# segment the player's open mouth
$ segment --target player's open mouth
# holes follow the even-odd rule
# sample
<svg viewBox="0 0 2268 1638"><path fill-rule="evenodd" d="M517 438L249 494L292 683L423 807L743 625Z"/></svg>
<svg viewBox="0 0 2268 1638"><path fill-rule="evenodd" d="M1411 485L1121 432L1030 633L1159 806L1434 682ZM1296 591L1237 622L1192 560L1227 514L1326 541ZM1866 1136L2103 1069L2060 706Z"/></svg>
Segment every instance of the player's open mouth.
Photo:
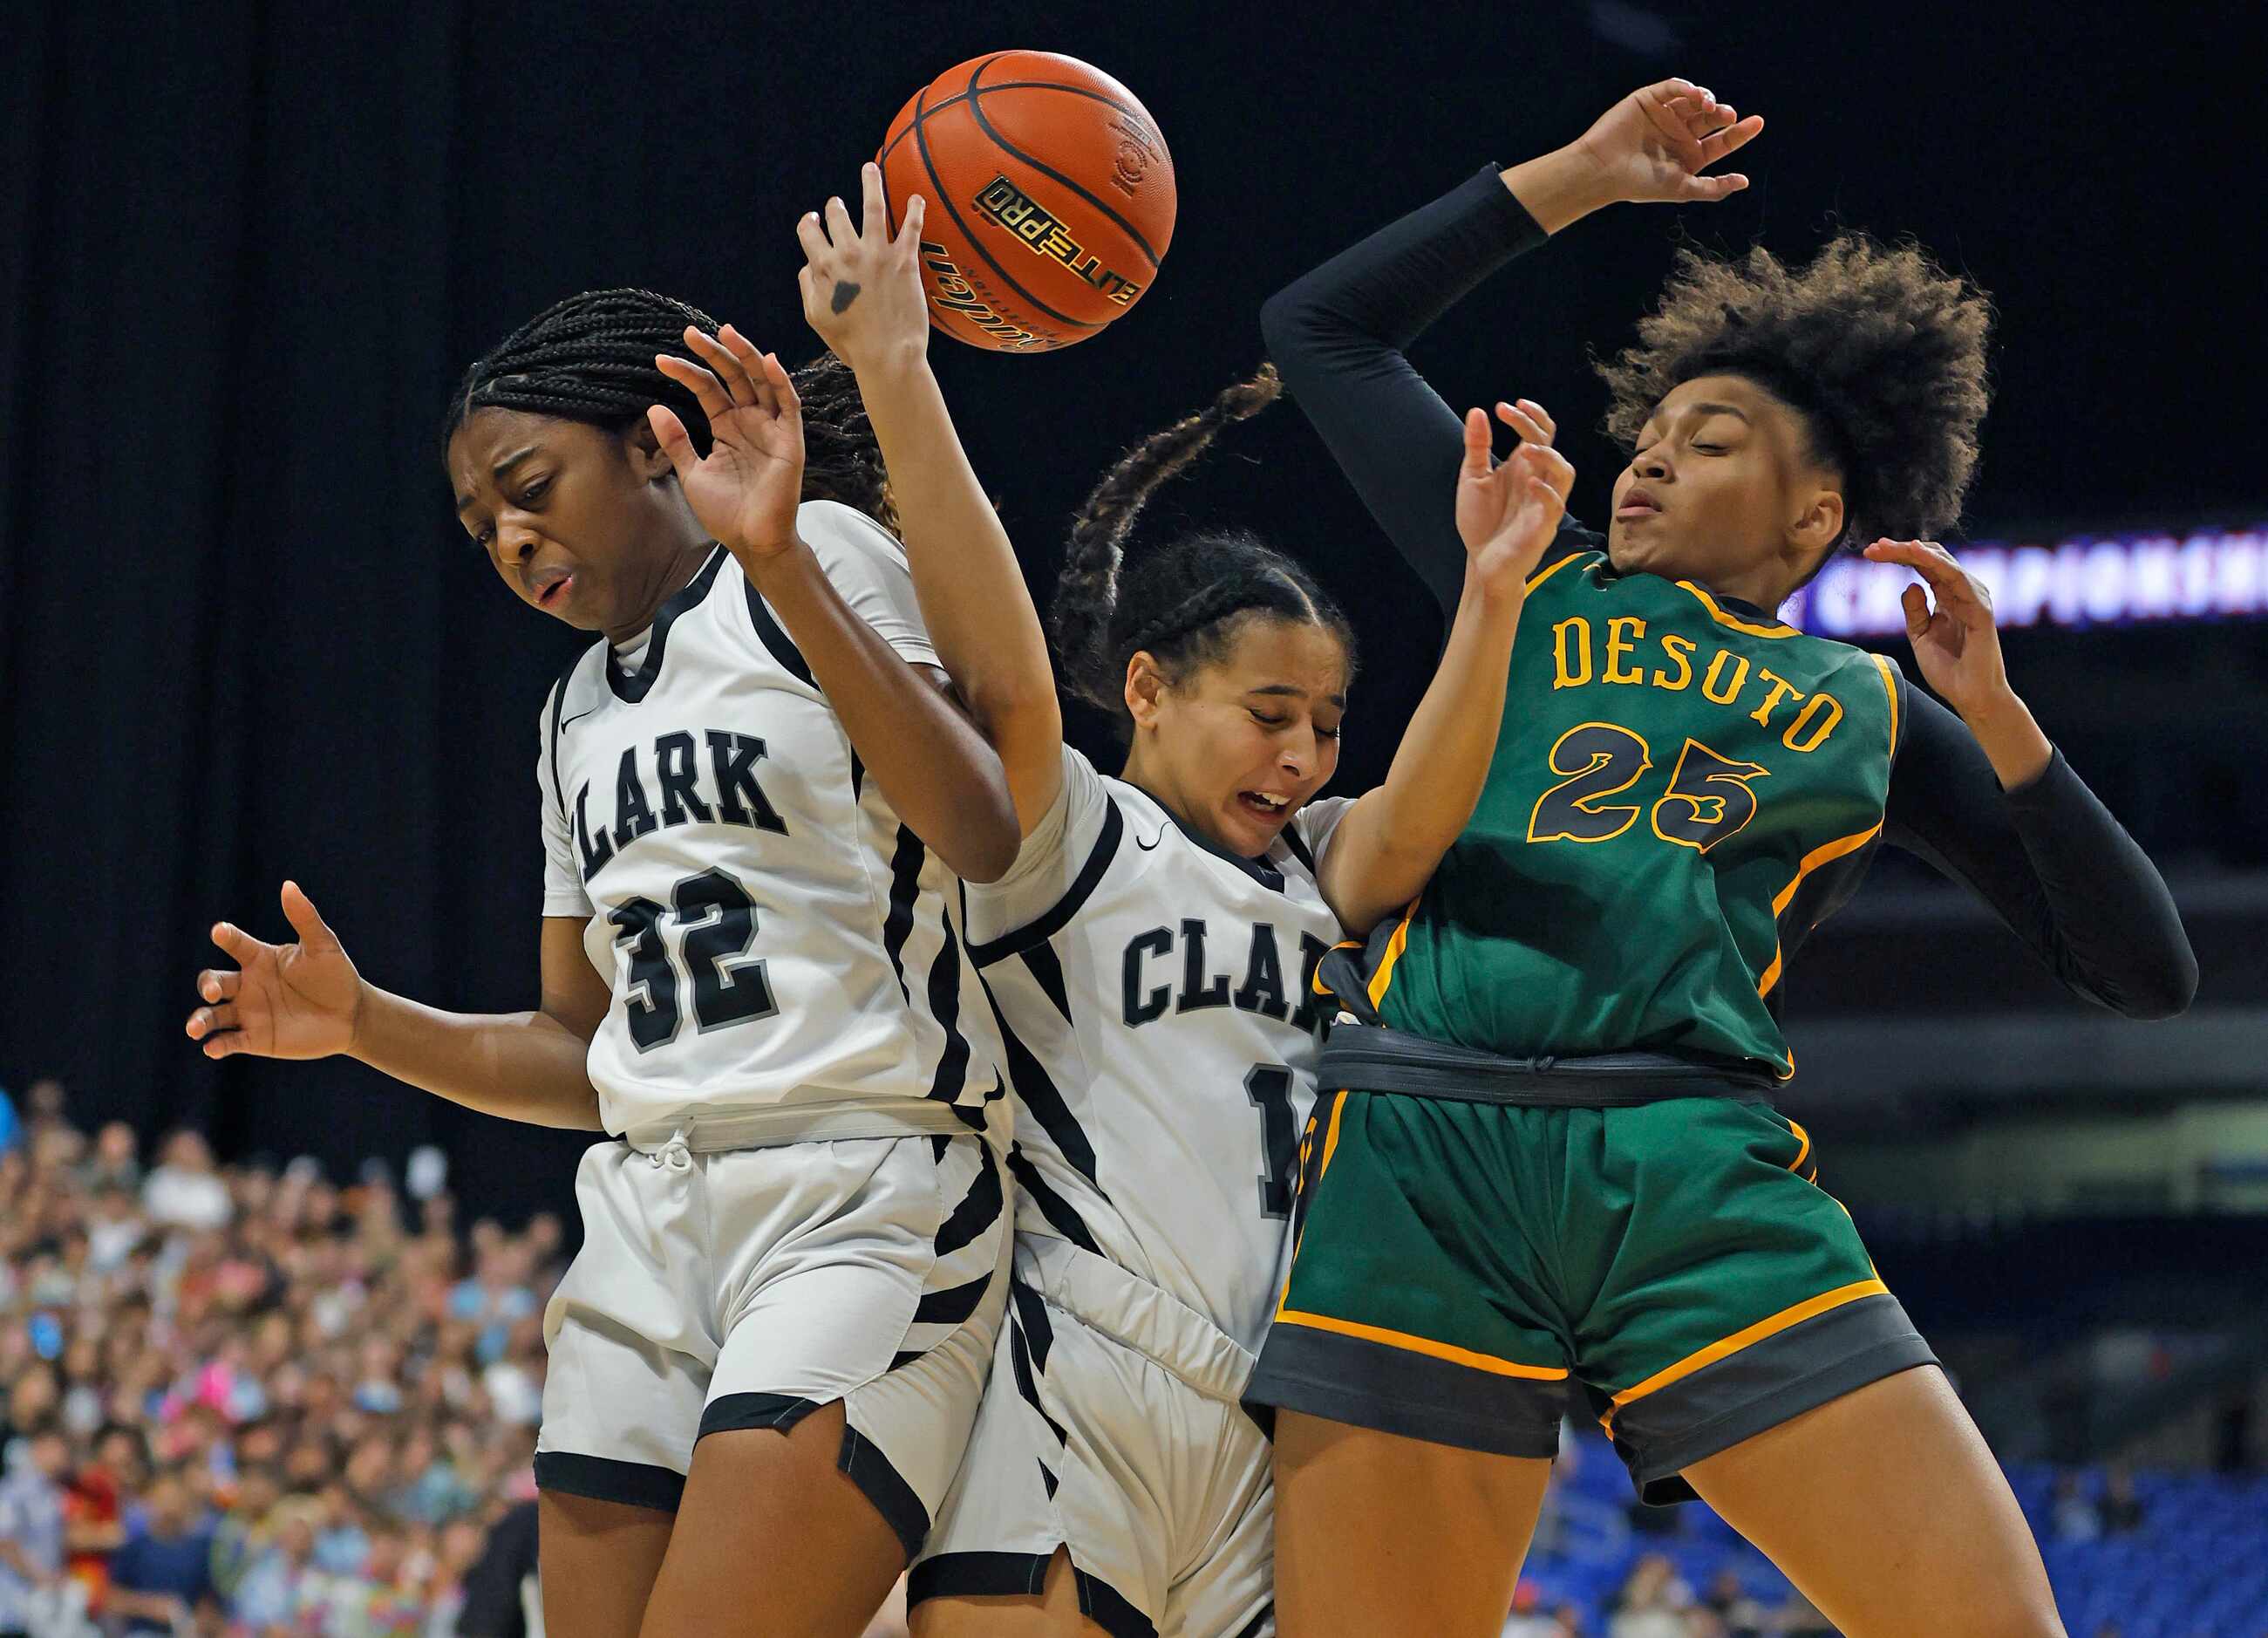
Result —
<svg viewBox="0 0 2268 1638"><path fill-rule="evenodd" d="M535 600L540 607L549 609L555 609L563 602L571 593L575 577L571 572L541 579L534 587Z"/></svg>
<svg viewBox="0 0 2268 1638"><path fill-rule="evenodd" d="M1291 799L1248 791L1238 793L1238 803L1245 811L1260 818L1270 820L1280 818L1289 811Z"/></svg>

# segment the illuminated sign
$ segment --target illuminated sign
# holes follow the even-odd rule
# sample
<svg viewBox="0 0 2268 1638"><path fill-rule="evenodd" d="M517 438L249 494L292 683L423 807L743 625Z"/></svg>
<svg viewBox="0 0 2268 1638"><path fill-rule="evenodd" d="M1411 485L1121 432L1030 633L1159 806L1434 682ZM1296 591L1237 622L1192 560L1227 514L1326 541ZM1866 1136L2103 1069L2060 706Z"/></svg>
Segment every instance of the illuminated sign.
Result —
<svg viewBox="0 0 2268 1638"><path fill-rule="evenodd" d="M1961 564L1989 588L1999 627L2073 627L2268 616L2268 525L2242 528L2204 528L2179 535L2151 534L2076 537L2054 545L1978 543L1952 547ZM1917 578L1902 565L1877 564L1846 555L1839 557L1781 609L1782 617L1800 630L1831 638L1879 637L1904 632L1900 593Z"/></svg>

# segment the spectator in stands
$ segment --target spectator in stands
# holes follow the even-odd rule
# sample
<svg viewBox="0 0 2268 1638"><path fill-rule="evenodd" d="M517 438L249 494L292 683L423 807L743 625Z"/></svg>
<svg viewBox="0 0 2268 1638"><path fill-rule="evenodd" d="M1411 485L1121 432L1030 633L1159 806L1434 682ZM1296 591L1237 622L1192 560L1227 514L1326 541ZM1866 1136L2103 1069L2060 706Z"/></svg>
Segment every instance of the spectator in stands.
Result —
<svg viewBox="0 0 2268 1638"><path fill-rule="evenodd" d="M2051 1520L2055 1536L2062 1541L2086 1542L2098 1538L2102 1531L2102 1519L2095 1502L2085 1494L2077 1474L2067 1471L2058 1473L2054 1485Z"/></svg>
<svg viewBox="0 0 2268 1638"><path fill-rule="evenodd" d="M1671 1560L1659 1553L1647 1553L1638 1559L1622 1589L1608 1628L1609 1638L1686 1638L1685 1612L1694 1604L1690 1589L1677 1575Z"/></svg>
<svg viewBox="0 0 2268 1638"><path fill-rule="evenodd" d="M102 1606L106 1616L125 1617L124 1632L170 1634L213 1598L210 1572L213 1528L201 1518L197 1502L181 1472L169 1469L159 1472L147 1487L140 1516L110 1560L110 1586Z"/></svg>
<svg viewBox="0 0 2268 1638"><path fill-rule="evenodd" d="M93 1440L93 1459L77 1470L65 1491L66 1557L69 1572L84 1587L91 1607L99 1608L109 1584L112 1554L124 1543L123 1498L138 1492L148 1467L147 1444L137 1428L111 1422L101 1428Z"/></svg>
<svg viewBox="0 0 2268 1638"><path fill-rule="evenodd" d="M2105 1491L2098 1509L2103 1531L2107 1534L2130 1533L2139 1530L2144 1523L2145 1509L2135 1490L2132 1474L2124 1465L2112 1465L2107 1472Z"/></svg>
<svg viewBox="0 0 2268 1638"><path fill-rule="evenodd" d="M138 1194L144 1180L139 1159L138 1139L131 1125L123 1121L111 1121L100 1128L91 1155L80 1169L82 1184L91 1193L116 1189L130 1196Z"/></svg>
<svg viewBox="0 0 2268 1638"><path fill-rule="evenodd" d="M273 1515L273 1533L230 1595L229 1614L240 1627L262 1638L273 1629L304 1630L330 1601L331 1580L312 1561L314 1536L312 1509L304 1504L285 1504Z"/></svg>
<svg viewBox="0 0 2268 1638"><path fill-rule="evenodd" d="M1764 1638L1771 1620L1763 1604L1746 1591L1736 1570L1729 1567L1720 1569L1703 1603L1721 1620L1727 1638Z"/></svg>
<svg viewBox="0 0 2268 1638"><path fill-rule="evenodd" d="M1533 1580L1522 1575L1516 1583L1509 1614L1501 1632L1501 1638L1558 1638L1558 1624L1543 1611L1540 1588Z"/></svg>
<svg viewBox="0 0 2268 1638"><path fill-rule="evenodd" d="M201 1133L185 1129L174 1132L167 1140L161 1164L150 1174L144 1185L143 1206L151 1222L163 1226L209 1230L219 1229L228 1222L233 1208L226 1184L216 1171L210 1149Z"/></svg>
<svg viewBox="0 0 2268 1638"><path fill-rule="evenodd" d="M63 1580L65 1526L62 1482L70 1463L68 1444L61 1429L51 1427L35 1431L7 1446L5 1476L0 1478L0 1638L24 1638L33 1625L35 1599L50 1596Z"/></svg>

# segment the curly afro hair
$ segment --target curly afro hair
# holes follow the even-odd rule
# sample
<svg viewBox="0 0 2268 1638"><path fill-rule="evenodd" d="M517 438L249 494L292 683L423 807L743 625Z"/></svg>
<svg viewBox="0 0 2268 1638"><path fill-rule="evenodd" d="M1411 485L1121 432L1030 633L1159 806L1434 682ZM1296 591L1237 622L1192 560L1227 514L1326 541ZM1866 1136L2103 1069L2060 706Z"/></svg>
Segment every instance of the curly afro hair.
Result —
<svg viewBox="0 0 2268 1638"><path fill-rule="evenodd" d="M1761 246L1732 261L1683 247L1657 309L1638 324L1638 343L1596 366L1611 395L1604 429L1626 448L1670 389L1701 374L1732 373L1749 378L1803 415L1813 435L1812 456L1843 476L1846 517L1842 545L1882 538L1936 538L1956 521L1979 455L1976 431L1989 405L1985 350L1992 318L1991 299L1912 246L1885 247L1862 233L1842 232L1824 246L1807 268L1791 269Z"/></svg>

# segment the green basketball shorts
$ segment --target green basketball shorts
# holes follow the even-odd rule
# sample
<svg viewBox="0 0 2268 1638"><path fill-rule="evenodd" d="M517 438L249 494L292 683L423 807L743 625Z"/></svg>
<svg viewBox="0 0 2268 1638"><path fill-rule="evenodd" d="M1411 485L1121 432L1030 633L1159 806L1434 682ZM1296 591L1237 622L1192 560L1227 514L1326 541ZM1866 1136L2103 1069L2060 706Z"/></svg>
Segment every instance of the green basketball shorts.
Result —
<svg viewBox="0 0 2268 1638"><path fill-rule="evenodd" d="M1682 1469L1871 1382L1935 1359L1874 1270L1845 1209L1818 1187L1808 1133L1764 1104L1727 1097L1676 1097L1626 1108L1540 1107L1344 1090L1322 1096L1303 1140L1292 1269L1247 1397L1256 1403L1470 1450L1536 1458L1555 1455L1572 1380L1580 1384L1647 1502L1688 1500Z"/></svg>

